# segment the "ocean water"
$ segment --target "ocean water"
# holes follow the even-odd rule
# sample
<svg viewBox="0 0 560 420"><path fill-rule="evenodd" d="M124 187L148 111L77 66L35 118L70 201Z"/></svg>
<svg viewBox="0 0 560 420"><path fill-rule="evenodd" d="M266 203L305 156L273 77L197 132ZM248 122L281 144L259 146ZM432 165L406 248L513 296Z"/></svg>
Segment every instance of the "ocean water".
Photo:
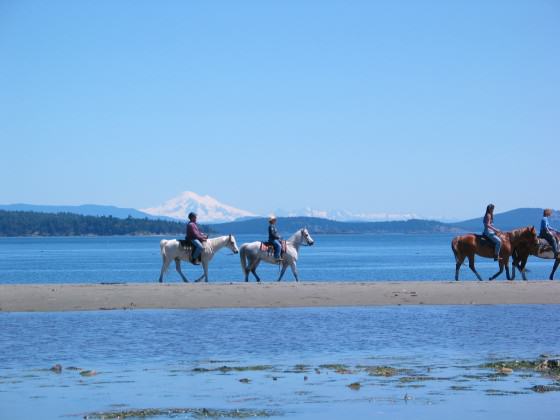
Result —
<svg viewBox="0 0 560 420"><path fill-rule="evenodd" d="M559 417L560 392L534 392L537 386L559 387L558 379L531 369L515 369L511 374L501 374L484 363L500 360L534 360L545 354L555 357L560 351L560 307L555 305L497 306L247 309L112 311L50 313L0 313L0 419L25 419L96 418L94 414L151 408L167 414L170 409L199 410L224 410L228 413L252 413L260 417L337 419L341 418L430 419L434 418L475 419L550 419ZM190 413L147 417L152 418L199 418ZM95 370L95 376L80 375L85 370ZM59 373L49 370L56 364L63 366Z"/></svg>
<svg viewBox="0 0 560 420"><path fill-rule="evenodd" d="M113 282L157 282L161 267L159 244L161 237L54 237L42 238L31 237L27 238L0 238L0 283L90 283ZM391 281L453 280L455 263L450 245L453 235L445 234L424 235L314 235L315 245L311 247L302 247L298 264L300 279L304 281ZM234 282L243 280L239 257L225 249L216 255L209 268L210 282ZM547 279L552 267L552 262L531 257L528 266L530 279ZM497 271L497 264L490 260L478 258L476 264L482 276L486 279ZM278 267L262 263L257 270L264 281L275 281L278 276ZM183 271L190 280L200 277L202 269L183 262ZM172 264L165 278L166 283L181 281ZM238 244L263 239L254 235L240 235L236 237ZM461 272L461 280L475 280L474 276L467 267L463 266ZM289 268L283 280L292 281L293 277ZM499 279L505 279L505 272Z"/></svg>

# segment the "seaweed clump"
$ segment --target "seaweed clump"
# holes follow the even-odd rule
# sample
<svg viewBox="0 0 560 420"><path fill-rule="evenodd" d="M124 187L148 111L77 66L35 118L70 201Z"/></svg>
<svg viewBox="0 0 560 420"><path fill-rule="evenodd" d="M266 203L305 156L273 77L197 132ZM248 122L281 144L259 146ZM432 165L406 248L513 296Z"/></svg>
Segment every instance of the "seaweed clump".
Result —
<svg viewBox="0 0 560 420"><path fill-rule="evenodd" d="M93 419L109 420L112 419L143 418L162 417L172 418L178 415L189 415L196 419L203 418L236 418L265 417L280 416L281 413L269 410L237 409L218 409L196 408L171 408L161 409L147 408L145 409L133 409L120 411L94 412L84 415L84 419L88 420Z"/></svg>

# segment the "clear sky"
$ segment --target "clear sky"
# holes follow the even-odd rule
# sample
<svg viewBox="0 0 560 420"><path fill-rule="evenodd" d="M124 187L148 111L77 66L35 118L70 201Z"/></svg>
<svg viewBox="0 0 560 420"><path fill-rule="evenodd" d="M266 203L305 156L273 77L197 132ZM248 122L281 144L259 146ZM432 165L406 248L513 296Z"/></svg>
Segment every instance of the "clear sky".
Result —
<svg viewBox="0 0 560 420"><path fill-rule="evenodd" d="M352 211L414 213L424 216L457 218L479 216L488 202L495 202L497 212L518 207L559 207L560 147L560 4L558 0L380 1L229 1L102 1L52 1L0 0L0 203L67 204L97 203L139 208L155 206L185 190L211 195L226 203L265 215L274 208L346 209Z"/></svg>

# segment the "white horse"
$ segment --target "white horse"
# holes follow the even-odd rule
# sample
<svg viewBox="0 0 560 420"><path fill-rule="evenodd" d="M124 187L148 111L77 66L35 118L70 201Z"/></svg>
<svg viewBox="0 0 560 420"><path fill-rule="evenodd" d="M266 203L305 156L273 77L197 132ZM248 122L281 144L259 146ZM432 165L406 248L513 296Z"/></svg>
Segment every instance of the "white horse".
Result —
<svg viewBox="0 0 560 420"><path fill-rule="evenodd" d="M163 262L159 279L160 284L163 282L163 276L172 261L175 261L176 269L185 283L189 281L183 274L181 270L181 260L187 261L191 261L191 252L186 250L181 246L179 241L175 239L169 240L164 239L160 241L160 250ZM228 235L209 239L203 242L203 250L201 254L201 259L202 267L204 272L202 276L195 281L199 282L204 279L208 283L208 267L209 263L217 252L221 249L225 247L229 248L235 255L239 252L236 241L233 235Z"/></svg>
<svg viewBox="0 0 560 420"><path fill-rule="evenodd" d="M250 242L243 244L240 248L240 256L243 273L245 277L245 281L248 282L249 273L253 273L258 283L260 279L256 272L256 269L261 261L264 261L273 264L278 264L273 256L266 251L261 251L261 241ZM314 242L306 228L302 228L286 241L286 251L281 264L281 270L278 281L281 280L288 266L290 266L293 274L296 281L299 281L296 264L298 257L300 245L312 246Z"/></svg>

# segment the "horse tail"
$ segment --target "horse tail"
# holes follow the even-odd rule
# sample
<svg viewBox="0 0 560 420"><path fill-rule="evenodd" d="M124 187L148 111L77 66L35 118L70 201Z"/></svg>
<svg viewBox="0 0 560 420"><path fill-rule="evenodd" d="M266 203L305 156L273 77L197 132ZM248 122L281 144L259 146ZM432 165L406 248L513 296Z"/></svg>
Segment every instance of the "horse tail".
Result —
<svg viewBox="0 0 560 420"><path fill-rule="evenodd" d="M165 265L166 260L165 245L166 245L168 241L166 239L162 239L160 242L160 253L162 257L163 262Z"/></svg>
<svg viewBox="0 0 560 420"><path fill-rule="evenodd" d="M244 244L239 248L240 261L243 274L245 277L247 274L247 268L248 270L247 264L246 249L246 245Z"/></svg>
<svg viewBox="0 0 560 420"><path fill-rule="evenodd" d="M457 263L459 262L459 252L458 245L459 239L458 237L454 237L451 243L451 247Z"/></svg>

